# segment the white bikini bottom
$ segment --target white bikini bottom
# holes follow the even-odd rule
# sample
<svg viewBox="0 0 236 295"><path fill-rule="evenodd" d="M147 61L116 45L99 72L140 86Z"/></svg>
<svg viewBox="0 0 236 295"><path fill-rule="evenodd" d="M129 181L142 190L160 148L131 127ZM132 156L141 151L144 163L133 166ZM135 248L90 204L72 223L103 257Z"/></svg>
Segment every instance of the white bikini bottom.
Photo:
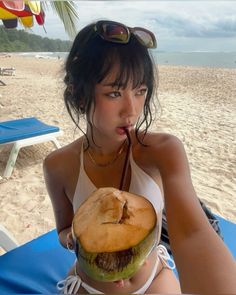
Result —
<svg viewBox="0 0 236 295"><path fill-rule="evenodd" d="M79 276L76 272L76 266L75 269L75 274L73 275L68 276L66 279L62 280L57 283L57 289L63 294L76 294L81 286L90 294L104 294L104 293L100 291L95 289L84 282L83 282ZM159 245L156 247L157 251L157 255L159 258L157 259L152 272L150 276L144 285L138 290L132 293L133 294L144 294L147 289L148 289L152 282L155 277L156 273L159 263L159 259L161 259L160 260L164 266L170 269L174 269L175 268L175 264L173 260L170 256L166 248L162 245Z"/></svg>

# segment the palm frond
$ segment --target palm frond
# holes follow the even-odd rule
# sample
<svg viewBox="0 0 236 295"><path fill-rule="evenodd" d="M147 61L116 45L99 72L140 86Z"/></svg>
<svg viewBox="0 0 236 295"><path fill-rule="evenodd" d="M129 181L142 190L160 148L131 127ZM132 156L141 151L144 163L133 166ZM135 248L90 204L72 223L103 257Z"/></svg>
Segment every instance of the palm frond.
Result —
<svg viewBox="0 0 236 295"><path fill-rule="evenodd" d="M64 26L65 30L72 40L75 36L77 32L77 22L79 18L75 1L42 1L42 4L44 8L48 8L50 6L52 9L58 16L61 20Z"/></svg>

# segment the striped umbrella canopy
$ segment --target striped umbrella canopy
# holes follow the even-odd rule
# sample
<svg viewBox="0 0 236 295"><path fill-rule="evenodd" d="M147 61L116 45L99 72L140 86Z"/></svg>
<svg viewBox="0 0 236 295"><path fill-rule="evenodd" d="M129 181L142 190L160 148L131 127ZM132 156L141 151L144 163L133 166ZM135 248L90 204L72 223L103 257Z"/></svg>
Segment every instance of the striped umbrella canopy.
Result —
<svg viewBox="0 0 236 295"><path fill-rule="evenodd" d="M34 24L34 18L36 21L39 25L43 25L44 23L45 15L43 9L42 9L40 1L33 1L19 0L11 1L13 0L9 1L0 1L0 18L6 28L15 28L18 26L18 22L20 22L24 27L29 28L33 26Z"/></svg>

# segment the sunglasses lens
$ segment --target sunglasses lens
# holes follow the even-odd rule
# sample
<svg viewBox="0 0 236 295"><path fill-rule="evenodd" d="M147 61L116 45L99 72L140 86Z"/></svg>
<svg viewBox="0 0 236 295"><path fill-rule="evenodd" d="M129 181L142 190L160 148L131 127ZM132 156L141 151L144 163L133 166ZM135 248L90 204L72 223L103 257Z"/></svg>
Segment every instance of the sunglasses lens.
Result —
<svg viewBox="0 0 236 295"><path fill-rule="evenodd" d="M104 23L101 28L101 34L103 35L104 39L111 41L123 43L127 43L129 39L129 33L127 29L124 26L116 24L106 24Z"/></svg>
<svg viewBox="0 0 236 295"><path fill-rule="evenodd" d="M98 32L98 33L104 40L116 43L121 43L126 44L128 43L130 38L130 34L132 33L142 45L148 48L155 48L156 46L156 40L154 34L148 30L139 27L131 28L128 27L120 23L115 22L111 21L101 21L97 22L94 29Z"/></svg>
<svg viewBox="0 0 236 295"><path fill-rule="evenodd" d="M156 43L155 38L152 34L147 31L142 30L138 29L135 29L133 32L133 33L139 41L142 44L148 48L154 48L156 47Z"/></svg>

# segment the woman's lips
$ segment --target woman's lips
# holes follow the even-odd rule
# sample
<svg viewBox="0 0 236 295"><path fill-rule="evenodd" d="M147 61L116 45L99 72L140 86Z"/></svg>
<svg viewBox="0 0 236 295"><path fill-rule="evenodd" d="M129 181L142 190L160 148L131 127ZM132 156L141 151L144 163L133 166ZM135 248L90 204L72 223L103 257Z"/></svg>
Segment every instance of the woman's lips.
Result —
<svg viewBox="0 0 236 295"><path fill-rule="evenodd" d="M116 128L117 132L119 135L123 135L126 134L125 129L131 130L130 129L133 127L130 125L128 126L118 127Z"/></svg>

